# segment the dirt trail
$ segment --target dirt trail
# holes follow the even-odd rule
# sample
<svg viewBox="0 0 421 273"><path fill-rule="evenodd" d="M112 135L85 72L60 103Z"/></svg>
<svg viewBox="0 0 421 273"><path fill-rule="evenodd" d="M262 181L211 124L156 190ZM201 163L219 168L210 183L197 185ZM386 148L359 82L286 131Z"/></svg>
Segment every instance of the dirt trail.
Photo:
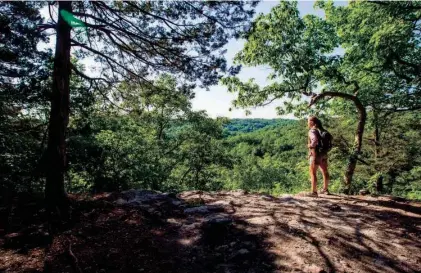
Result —
<svg viewBox="0 0 421 273"><path fill-rule="evenodd" d="M313 198L287 195L277 198L268 195L250 194L240 191L207 193L198 191L185 192L176 196L133 190L124 193L98 196L92 199L75 201L74 223L58 232L52 241L48 241L42 221L34 218L31 230L9 232L0 238L0 272L119 272L301 272L421 272L421 204L387 197L341 196L332 195Z"/></svg>

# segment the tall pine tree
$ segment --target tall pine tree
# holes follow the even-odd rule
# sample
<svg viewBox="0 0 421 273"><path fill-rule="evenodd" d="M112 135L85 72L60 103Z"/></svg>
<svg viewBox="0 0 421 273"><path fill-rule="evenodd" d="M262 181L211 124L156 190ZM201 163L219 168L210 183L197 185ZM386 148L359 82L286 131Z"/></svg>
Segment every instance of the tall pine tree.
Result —
<svg viewBox="0 0 421 273"><path fill-rule="evenodd" d="M186 82L199 83L203 86L215 84L225 72L236 72L237 68L229 71L223 55L223 47L230 38L236 37L248 28L248 23L253 14L254 2L171 1L157 2L101 2L97 1L69 2L60 1L49 6L51 15L57 9L58 18L57 23L50 17L50 27L56 30L56 44L54 60L51 108L49 126L47 156L48 165L46 177L46 198L50 211L65 211L67 206L64 184L64 176L66 168L66 130L69 118L69 79L72 72L82 77L94 86L106 85L110 91L116 83L123 80L150 85L151 92L159 92L159 88L154 86L151 78L163 72L172 73ZM71 54L81 57L93 57L99 65L100 72L95 76L88 75L77 69L71 62Z"/></svg>

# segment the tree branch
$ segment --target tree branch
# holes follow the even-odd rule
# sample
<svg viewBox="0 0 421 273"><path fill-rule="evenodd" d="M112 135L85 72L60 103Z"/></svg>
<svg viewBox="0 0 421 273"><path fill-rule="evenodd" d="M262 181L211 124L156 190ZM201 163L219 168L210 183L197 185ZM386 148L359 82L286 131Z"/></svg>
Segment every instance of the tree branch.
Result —
<svg viewBox="0 0 421 273"><path fill-rule="evenodd" d="M133 32L123 28L114 24L111 24L100 18L90 14L74 12L73 15L87 18L85 17L91 18L105 25L96 25L84 22L88 27L104 32L111 41L120 48L123 48L125 52L135 54L136 57L140 59L146 64L153 65L136 53L139 52L129 48L129 46L120 38L114 34L109 30L104 27L107 26L120 32L128 36L125 36L138 47L142 49L146 53L149 49L143 46L132 38L135 37L146 44L148 44L156 54L160 56L173 65L175 65L175 62L171 61L166 55L158 51L155 46L171 54L176 58L181 58L180 54L170 48L164 46L159 43L156 43L145 38ZM115 41L112 35L122 43L126 46L123 46ZM135 28L137 31L138 29L136 26ZM132 23L129 24L133 25Z"/></svg>
<svg viewBox="0 0 421 273"><path fill-rule="evenodd" d="M88 76L77 69L75 65L71 64L71 69L79 76L89 81L96 81L98 80L103 81L109 84L110 85L114 83L104 78L96 78L98 77L93 78Z"/></svg>
<svg viewBox="0 0 421 273"><path fill-rule="evenodd" d="M411 5L405 6L399 6L399 8L410 10L421 10L421 6L416 6L412 5L413 1L412 3L411 1ZM394 7L389 3L392 1L370 1L368 2L372 3L385 6L392 7Z"/></svg>
<svg viewBox="0 0 421 273"><path fill-rule="evenodd" d="M313 94L310 102L309 107L313 106L315 103L322 99L326 97L338 97L350 100L355 102L357 100L359 101L355 95L353 95L345 93L337 92L328 91L315 95L317 94Z"/></svg>
<svg viewBox="0 0 421 273"><path fill-rule="evenodd" d="M152 85L154 84L150 81L124 66L112 58L97 50L87 46L87 45L80 43L74 40L71 40L72 44L73 42L72 46L78 46L83 48L91 52L100 56L114 64L130 74L135 75L136 75L143 80L148 83ZM112 64L110 68L113 69L113 68Z"/></svg>
<svg viewBox="0 0 421 273"><path fill-rule="evenodd" d="M41 32L46 30L48 29L52 29L56 27L56 25L52 24L39 24L38 27L39 28Z"/></svg>
<svg viewBox="0 0 421 273"><path fill-rule="evenodd" d="M210 16L206 14L202 11L198 9L193 5L191 5L188 1L184 2L191 7L199 13L207 18L212 21L216 23L225 28L229 28L230 27L228 27L216 19L211 16ZM231 28L236 28L234 27L236 26L232 27Z"/></svg>

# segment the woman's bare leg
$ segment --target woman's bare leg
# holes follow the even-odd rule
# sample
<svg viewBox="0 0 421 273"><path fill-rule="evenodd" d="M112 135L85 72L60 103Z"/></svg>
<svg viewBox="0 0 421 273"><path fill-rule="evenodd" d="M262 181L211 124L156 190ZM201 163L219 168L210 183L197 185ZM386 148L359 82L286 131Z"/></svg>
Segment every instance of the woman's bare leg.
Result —
<svg viewBox="0 0 421 273"><path fill-rule="evenodd" d="M312 193L317 193L317 171L318 165L316 165L315 160L315 158L311 158L310 161L309 171L311 180L311 189Z"/></svg>
<svg viewBox="0 0 421 273"><path fill-rule="evenodd" d="M324 185L323 190L328 190L328 187L330 178L329 174L328 169L327 159L325 159L321 161L320 168L322 172L323 177L323 181Z"/></svg>

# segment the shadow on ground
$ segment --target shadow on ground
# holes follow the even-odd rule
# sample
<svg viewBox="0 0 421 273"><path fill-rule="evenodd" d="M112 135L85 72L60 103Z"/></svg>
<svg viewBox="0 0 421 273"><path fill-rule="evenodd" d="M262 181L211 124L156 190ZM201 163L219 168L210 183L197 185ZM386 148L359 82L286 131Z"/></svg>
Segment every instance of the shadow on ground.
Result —
<svg viewBox="0 0 421 273"><path fill-rule="evenodd" d="M35 243L27 238L17 244L13 244L11 239L3 235L0 257L0 269L9 272L124 272L320 272L421 272L421 244L420 233L421 223L420 204L377 198L334 196L324 196L318 199L293 196L274 197L265 195L247 194L242 191L210 193L192 191L179 194L179 198L164 196L148 201L118 196L108 196L93 200L75 202L74 224L56 235L50 244L46 245L44 240Z"/></svg>

